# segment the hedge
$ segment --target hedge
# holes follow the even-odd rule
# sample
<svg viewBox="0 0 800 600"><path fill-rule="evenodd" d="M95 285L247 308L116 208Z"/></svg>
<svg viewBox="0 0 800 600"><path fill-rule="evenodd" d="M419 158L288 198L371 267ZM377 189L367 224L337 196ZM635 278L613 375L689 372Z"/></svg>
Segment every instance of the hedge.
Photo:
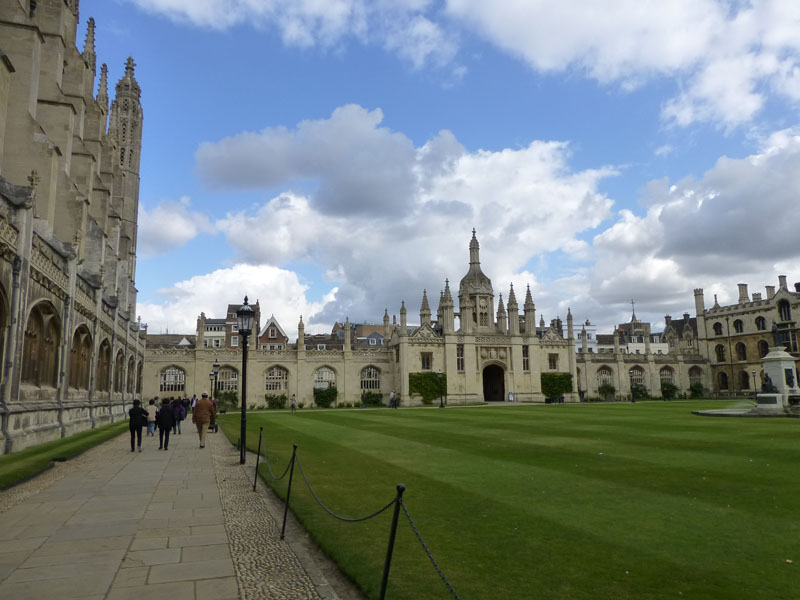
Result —
<svg viewBox="0 0 800 600"><path fill-rule="evenodd" d="M417 394L421 395L423 404L427 405L431 405L434 399L446 394L447 386L447 375L444 371L441 375L441 381L438 373L431 371L424 371L426 372L409 373L409 390L410 394Z"/></svg>

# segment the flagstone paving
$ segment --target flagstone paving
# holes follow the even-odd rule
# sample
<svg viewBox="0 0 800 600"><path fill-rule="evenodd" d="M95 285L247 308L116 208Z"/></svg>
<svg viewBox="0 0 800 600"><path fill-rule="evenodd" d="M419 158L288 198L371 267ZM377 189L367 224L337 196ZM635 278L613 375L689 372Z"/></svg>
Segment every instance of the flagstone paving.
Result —
<svg viewBox="0 0 800 600"><path fill-rule="evenodd" d="M279 527L268 509L268 498L252 489L252 465L248 470L238 465L238 454L221 435L210 435L206 449L198 449L197 437L187 425L183 435L171 437L169 451L158 451L157 438L145 437L142 452L130 453L127 432L69 462L68 467L54 470L0 494L0 597L18 600L49 598L103 600L148 599L189 600L250 598L301 599L340 599L312 558L295 544L279 541ZM359 595L346 593L347 599Z"/></svg>

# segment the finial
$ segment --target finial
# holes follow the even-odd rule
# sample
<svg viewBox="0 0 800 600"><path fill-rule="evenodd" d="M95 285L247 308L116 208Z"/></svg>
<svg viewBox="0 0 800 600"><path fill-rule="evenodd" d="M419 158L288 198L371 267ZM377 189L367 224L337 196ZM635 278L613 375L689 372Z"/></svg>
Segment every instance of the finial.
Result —
<svg viewBox="0 0 800 600"><path fill-rule="evenodd" d="M30 184L30 187L35 189L38 185L40 181L40 177L39 177L37 172L34 168L31 172L27 179Z"/></svg>
<svg viewBox="0 0 800 600"><path fill-rule="evenodd" d="M87 31L86 33L84 47L82 55L84 59L89 65L94 73L96 66L95 39L95 21L93 17L89 17L87 24Z"/></svg>
<svg viewBox="0 0 800 600"><path fill-rule="evenodd" d="M126 62L126 66L125 71L126 71L126 75L130 74L132 77L134 74L134 70L136 65L132 56L129 56Z"/></svg>
<svg viewBox="0 0 800 600"><path fill-rule="evenodd" d="M101 67L101 71L97 94L97 102L107 109L108 107L108 86L107 82L108 68L106 63L103 63Z"/></svg>
<svg viewBox="0 0 800 600"><path fill-rule="evenodd" d="M244 298L243 306L244 305L248 305L248 299L247 294Z"/></svg>

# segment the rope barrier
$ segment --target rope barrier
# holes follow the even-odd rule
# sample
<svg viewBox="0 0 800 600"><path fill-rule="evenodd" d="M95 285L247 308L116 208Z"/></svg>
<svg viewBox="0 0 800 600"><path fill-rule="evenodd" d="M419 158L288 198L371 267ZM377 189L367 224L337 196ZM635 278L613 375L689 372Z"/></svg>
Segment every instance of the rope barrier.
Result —
<svg viewBox="0 0 800 600"><path fill-rule="evenodd" d="M264 460L267 466L268 471L270 475L274 480L278 481L283 479L289 471L291 464L291 460L287 464L286 468L281 476L276 476L273 471L271 467L270 462L268 458L266 449L265 448L264 456Z"/></svg>
<svg viewBox="0 0 800 600"><path fill-rule="evenodd" d="M459 597L439 566L422 537L419 531L415 525L404 503L401 502L401 507L404 513L407 518L412 529L423 549L439 576L450 593L456 600L459 600Z"/></svg>
<svg viewBox="0 0 800 600"><path fill-rule="evenodd" d="M368 520L377 516L385 511L395 504L398 498L393 498L389 503L375 512L365 517L355 518L342 517L331 510L321 501L313 489L303 469L299 457L296 457L295 459L302 476L308 488L316 502L330 515L339 520L347 522L362 522Z"/></svg>

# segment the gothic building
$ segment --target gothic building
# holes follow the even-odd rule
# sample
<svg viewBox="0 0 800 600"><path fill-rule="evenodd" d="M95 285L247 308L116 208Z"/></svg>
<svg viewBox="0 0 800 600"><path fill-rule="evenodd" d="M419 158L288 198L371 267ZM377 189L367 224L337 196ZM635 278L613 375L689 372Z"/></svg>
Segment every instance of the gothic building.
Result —
<svg viewBox="0 0 800 600"><path fill-rule="evenodd" d="M140 151L143 114L133 60L129 58L110 105L106 64L97 69L94 20L89 18L82 50L76 47L79 12L79 0L6 0L0 4L0 333L0 453L9 452L127 416L124 409L141 391L145 340L136 316L135 278Z"/></svg>
<svg viewBox="0 0 800 600"><path fill-rule="evenodd" d="M306 336L302 317L298 325L298 343L274 349L263 344L250 347L248 367L248 403L262 405L266 394L296 394L299 402L312 403L314 388L335 386L339 391L339 402L358 404L362 391L379 391L386 397L394 389L405 405L421 403L421 396L412 392L409 374L426 372L447 374L442 379L449 404L508 401L543 402L541 373L571 373L574 388L564 396L565 402L600 396L599 387L611 383L617 396L629 395L633 383L644 385L652 396L660 396L662 380L675 384L683 393L695 382L710 390L711 382L708 360L701 354L692 325L668 328L665 334L675 351L663 352L669 342L655 341L648 325L635 318L616 329L609 352L590 352L585 324L576 340L572 315L568 310L565 329L560 318L553 319L548 328L541 317L537 327L535 304L529 287L520 307L512 284L505 299L495 291L490 278L482 271L477 238L474 231L469 244L469 267L458 287L458 311L449 282L445 280L434 320L427 292L423 290L418 325L410 326L405 302L401 302L399 322L384 311L383 326L354 326L349 320L335 325L331 335ZM218 362L227 382L237 382L242 353L233 348L207 346L201 334L209 321L202 315L198 325L197 344L180 346L180 335L168 344L148 344L144 384L145 396L207 391L213 363ZM621 338L629 345L641 344L639 352L622 349Z"/></svg>

